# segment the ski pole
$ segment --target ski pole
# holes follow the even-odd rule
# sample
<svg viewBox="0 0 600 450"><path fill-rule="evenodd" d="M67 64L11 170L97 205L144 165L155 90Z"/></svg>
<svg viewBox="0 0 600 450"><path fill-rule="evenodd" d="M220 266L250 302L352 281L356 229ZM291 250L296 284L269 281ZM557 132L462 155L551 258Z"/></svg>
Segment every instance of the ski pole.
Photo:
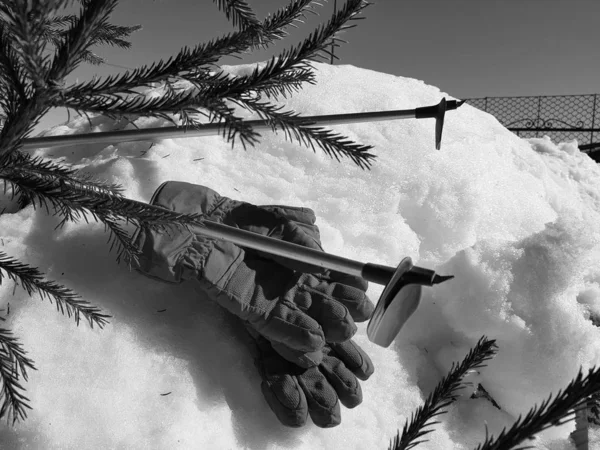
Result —
<svg viewBox="0 0 600 450"><path fill-rule="evenodd" d="M377 264L360 262L280 240L210 221L204 220L201 226L194 227L194 232L211 238L227 240L241 247L245 247L323 268L361 277L371 282L385 286L367 328L369 340L383 347L388 347L397 335L404 324L417 308L421 298L421 286L432 286L453 278L453 276L439 276L432 270L414 266L410 257L404 258L396 268Z"/></svg>
<svg viewBox="0 0 600 450"><path fill-rule="evenodd" d="M94 143L106 143L151 140L166 138L180 138L218 135L223 123L212 123L210 124L202 124L187 128L174 126L169 127L90 133L74 135L41 137L24 139L22 149L27 150L43 147L48 147ZM465 101L448 100L443 98L438 105L405 110L380 111L360 113L308 116L300 118L302 126L343 124L415 118L419 119L430 118L436 118L435 141L436 149L440 150L443 124L446 111L457 109ZM266 120L248 120L243 122L255 129L271 129L271 124Z"/></svg>

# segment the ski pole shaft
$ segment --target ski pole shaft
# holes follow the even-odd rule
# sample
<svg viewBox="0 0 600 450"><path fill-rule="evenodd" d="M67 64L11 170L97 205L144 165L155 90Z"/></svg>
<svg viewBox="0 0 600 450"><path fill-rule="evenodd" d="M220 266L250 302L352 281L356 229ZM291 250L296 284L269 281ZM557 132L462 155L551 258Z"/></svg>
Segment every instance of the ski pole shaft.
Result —
<svg viewBox="0 0 600 450"><path fill-rule="evenodd" d="M231 242L241 247L245 247L315 266L356 276L363 276L364 269L367 264L346 258L334 255L310 248L272 238L211 221L204 220L201 227L194 227L194 232L198 233L210 238L221 239ZM389 276L386 280L382 276L377 277L378 282L371 276L371 281L385 285L396 269L389 266Z"/></svg>
<svg viewBox="0 0 600 450"><path fill-rule="evenodd" d="M129 142L133 141L154 140L168 138L178 138L199 137L219 134L222 129L222 123L214 123L212 124L203 124L188 128L176 127L170 127L90 133L75 135L42 137L25 139L22 146L22 150L28 150L36 148L97 143ZM416 118L435 118L438 124L443 125L443 115L445 111L458 108L462 103L454 100L448 101L444 99L437 105L405 110L382 111L358 113L313 116L301 117L301 126L331 125ZM266 120L249 120L243 122L257 130L271 129L271 124ZM438 140L436 136L436 146Z"/></svg>
<svg viewBox="0 0 600 450"><path fill-rule="evenodd" d="M226 240L241 247L245 247L323 268L363 278L368 281L385 286L390 282L398 268L372 263L364 263L281 240L272 238L211 221L204 220L201 227L195 227L194 231L207 237ZM415 283L432 286L453 277L436 275L434 271L414 266L412 275Z"/></svg>

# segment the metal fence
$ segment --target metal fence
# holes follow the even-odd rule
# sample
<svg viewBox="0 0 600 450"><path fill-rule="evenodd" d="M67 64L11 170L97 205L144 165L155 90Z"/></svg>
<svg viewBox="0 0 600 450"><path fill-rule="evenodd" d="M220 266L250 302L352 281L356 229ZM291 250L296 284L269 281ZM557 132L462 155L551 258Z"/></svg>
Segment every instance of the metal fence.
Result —
<svg viewBox="0 0 600 450"><path fill-rule="evenodd" d="M599 93L590 95L534 96L510 97L493 97L466 99L469 104L493 115L507 128L522 137L542 137L547 134L555 143L577 138L580 149L592 153L598 151L598 155L593 155L600 157L600 104Z"/></svg>

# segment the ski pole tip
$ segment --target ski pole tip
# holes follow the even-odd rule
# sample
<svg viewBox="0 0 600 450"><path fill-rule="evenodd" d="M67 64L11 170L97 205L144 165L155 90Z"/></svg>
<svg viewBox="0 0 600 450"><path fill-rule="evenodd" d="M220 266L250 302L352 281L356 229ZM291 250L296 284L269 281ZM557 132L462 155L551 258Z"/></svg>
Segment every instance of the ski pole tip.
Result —
<svg viewBox="0 0 600 450"><path fill-rule="evenodd" d="M435 274L432 281L432 285L443 283L443 282L454 278L454 276L453 275L445 276Z"/></svg>

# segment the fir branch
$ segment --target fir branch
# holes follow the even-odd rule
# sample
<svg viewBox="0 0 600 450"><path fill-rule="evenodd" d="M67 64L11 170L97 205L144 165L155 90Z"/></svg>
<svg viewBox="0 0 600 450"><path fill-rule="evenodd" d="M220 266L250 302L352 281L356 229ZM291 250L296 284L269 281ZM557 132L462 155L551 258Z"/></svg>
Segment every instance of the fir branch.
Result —
<svg viewBox="0 0 600 450"><path fill-rule="evenodd" d="M119 264L121 260L125 261L131 271L132 263L139 267L139 257L141 254L141 250L136 247L128 234L120 225L118 219L112 216L98 213L98 216L105 226L105 231L109 231L109 237L107 242L110 246L109 251L112 251L115 246L117 250L117 264Z"/></svg>
<svg viewBox="0 0 600 450"><path fill-rule="evenodd" d="M17 151L13 153L14 157L5 166L4 170L9 168L14 169L20 172L24 175L33 176L58 180L80 189L85 189L104 193L122 197L123 187L117 184L111 183L97 179L92 174L81 173L80 171L63 166L50 161L46 161L39 157L32 157L31 155Z"/></svg>
<svg viewBox="0 0 600 450"><path fill-rule="evenodd" d="M248 144L253 145L258 142L258 134L240 118L234 116L234 111L226 106L223 100L206 95L202 92L168 90L166 94L160 97L150 98L140 94L121 97L114 95L107 95L69 101L56 100L52 105L67 107L77 111L98 112L113 117L130 114L142 116L162 118L178 125L171 115L179 116L185 127L199 124L197 115L207 115L202 109L208 110L211 123L218 119L222 125L223 136L233 143L235 138L239 136L244 147Z"/></svg>
<svg viewBox="0 0 600 450"><path fill-rule="evenodd" d="M91 306L88 302L81 300L79 296L68 289L52 281L44 281L43 276L37 269L26 265L8 256L4 253L0 251L0 285L2 282L4 271L7 277L24 288L30 297L35 291L43 298L47 298L51 303L56 302L57 310L69 317L73 316L78 326L81 316L88 320L91 327L95 324L101 328L108 323L107 319L111 316L103 315L98 308Z"/></svg>
<svg viewBox="0 0 600 450"><path fill-rule="evenodd" d="M80 98L91 95L108 94L123 92L129 92L135 89L148 86L152 83L165 81L171 78L184 79L197 82L204 81L210 84L216 81L214 77L208 77L208 70L203 71L207 78L202 81L198 67L214 65L221 57L244 53L255 46L259 42L264 46L275 40L284 37L283 29L303 17L304 12L310 10L310 0L297 0L290 5L268 18L258 27L252 27L240 32L232 33L205 43L201 43L192 49L186 46L181 49L179 53L165 61L160 61L149 66L144 66L124 73L73 85L65 89L62 96L67 99Z"/></svg>
<svg viewBox="0 0 600 450"><path fill-rule="evenodd" d="M213 0L213 2L217 4L218 8L225 13L226 18L231 21L233 25L243 30L260 26L260 23L250 7L245 0Z"/></svg>
<svg viewBox="0 0 600 450"><path fill-rule="evenodd" d="M90 46L99 45L108 45L128 49L131 47L131 43L126 39L134 32L143 28L139 25L133 26L119 26L104 22L90 41ZM50 18L46 18L42 25L43 31L43 41L51 43L55 47L59 47L66 36L67 32L64 27L76 25L77 17L73 15L67 15ZM82 60L91 64L98 65L105 62L103 58L99 57L89 50L82 51Z"/></svg>
<svg viewBox="0 0 600 450"><path fill-rule="evenodd" d="M0 391L0 419L6 417L9 422L11 415L13 424L19 419L25 419L27 415L26 409L32 409L28 404L29 400L22 392L25 390L18 380L21 376L26 382L28 380L27 369L36 370L33 361L25 356L26 353L11 332L5 329L0 328L0 380L2 384L2 388Z"/></svg>
<svg viewBox="0 0 600 450"><path fill-rule="evenodd" d="M306 60L315 59L331 45L331 40L336 38L336 34L343 30L351 27L345 24L350 21L357 20L356 16L370 4L362 0L349 0L342 9L326 24L321 26L305 40L295 48L284 51L281 55L271 58L263 68L256 67L250 75L235 77L229 77L225 82L214 84L206 90L206 94L216 98L229 97L238 98L249 91L259 91L275 77L281 77L294 70L310 71L310 65Z"/></svg>
<svg viewBox="0 0 600 450"><path fill-rule="evenodd" d="M312 9L313 0L297 0L286 6L275 13L268 16L262 24L262 28L268 31L271 36L278 39L282 39L287 36L287 32L285 32L284 27L290 26L297 28L294 22L303 23L302 19L305 18L305 12L310 12L316 15L319 15Z"/></svg>
<svg viewBox="0 0 600 450"><path fill-rule="evenodd" d="M6 27L0 27L0 79L3 86L2 90L4 94L0 100L5 111L14 110L18 99L26 99L26 93L27 81L22 70L15 51L12 46L10 37L7 33ZM13 98L6 98L9 94Z"/></svg>
<svg viewBox="0 0 600 450"><path fill-rule="evenodd" d="M88 50L82 53L82 61L88 63L92 65L100 65L106 62L105 59L99 56Z"/></svg>
<svg viewBox="0 0 600 450"><path fill-rule="evenodd" d="M484 362L494 357L497 351L495 340L488 340L484 335L469 352L460 364L453 362L449 372L438 384L435 389L428 397L422 406L418 407L411 415L410 423L406 421L401 436L399 432L390 445L389 450L408 450L427 440L416 440L433 431L424 429L440 422L430 422L436 416L447 413L443 410L458 398L456 392L464 387L462 380L470 371L485 366Z"/></svg>
<svg viewBox="0 0 600 450"><path fill-rule="evenodd" d="M82 217L87 223L89 213L96 221L100 220L100 216L110 216L119 217L132 223L143 224L153 229L162 230L170 226L184 226L191 225L202 226L202 214L179 214L167 209L107 193L84 188L75 183L71 185L60 179L56 180L49 177L34 177L28 176L16 170L4 169L4 173L0 173L0 177L12 185L15 193L22 196L35 207L45 207L49 214L49 206L53 207L55 215L61 215L63 219L56 228L63 226L66 221L78 222Z"/></svg>
<svg viewBox="0 0 600 450"><path fill-rule="evenodd" d="M104 23L102 27L98 31L91 41L92 45L108 45L118 47L123 49L127 49L131 48L131 42L124 39L127 38L133 33L142 29L142 25L128 26L118 26L108 23Z"/></svg>
<svg viewBox="0 0 600 450"><path fill-rule="evenodd" d="M376 156L367 152L374 147L367 145L355 144L350 140L329 130L319 127L315 127L314 123L291 111L280 112L282 108L251 99L239 100L240 105L258 113L264 119L269 121L274 131L283 130L287 139L291 141L295 140L316 152L315 143L330 157L335 157L338 162L341 156L346 156L362 169L370 168L371 162Z"/></svg>
<svg viewBox="0 0 600 450"><path fill-rule="evenodd" d="M30 2L22 0L2 10L5 16L3 21L10 33L15 36L15 50L19 56L28 75L33 81L34 89L26 99L19 102L18 109L9 115L0 133L0 166L6 162L7 155L16 150L25 136L30 133L50 107L49 99L60 94L58 87L66 75L75 68L81 60L83 51L87 51L93 34L106 23L108 16L116 6L119 0L97 0L93 2L86 2L81 15L74 26L69 29L57 51L55 57L51 63L42 55L44 47L42 36L44 28L41 24L41 18L54 12L58 4L64 5L65 1L51 0L40 2ZM31 11L27 5L33 5Z"/></svg>
<svg viewBox="0 0 600 450"><path fill-rule="evenodd" d="M493 435L486 437L485 441L477 446L477 450L499 450L512 448L527 439L544 430L553 426L560 426L574 419L574 414L576 410L587 407L587 399L600 391L600 367L589 369L588 374L584 379L582 369L579 370L578 374L563 391L561 389L552 401L552 394L538 406L533 406L524 418L520 416L510 429L504 428L496 439ZM531 445L513 450L522 450L533 448Z"/></svg>
<svg viewBox="0 0 600 450"><path fill-rule="evenodd" d="M95 38L100 30L107 26L108 17L114 10L118 4L118 0L96 0L92 2L84 2L84 6L81 14L74 23L67 31L61 41L61 45L58 46L48 77L49 81L55 81L62 80L71 72L75 69L82 59L82 54L92 46Z"/></svg>
<svg viewBox="0 0 600 450"><path fill-rule="evenodd" d="M264 95L266 98L271 99L283 96L283 98L287 98L287 96L300 91L304 83L315 84L315 80L314 73L309 69L292 69L263 82L262 85L255 91L260 95Z"/></svg>
<svg viewBox="0 0 600 450"><path fill-rule="evenodd" d="M17 1L11 2L8 7L10 11L5 12L5 16L3 19L4 24L10 31L14 50L18 55L22 65L35 86L41 88L44 84L44 79L48 69L48 58L45 58L43 54L45 44L42 38L43 32L43 28L41 24L48 13L48 9L53 2L38 2Z"/></svg>

